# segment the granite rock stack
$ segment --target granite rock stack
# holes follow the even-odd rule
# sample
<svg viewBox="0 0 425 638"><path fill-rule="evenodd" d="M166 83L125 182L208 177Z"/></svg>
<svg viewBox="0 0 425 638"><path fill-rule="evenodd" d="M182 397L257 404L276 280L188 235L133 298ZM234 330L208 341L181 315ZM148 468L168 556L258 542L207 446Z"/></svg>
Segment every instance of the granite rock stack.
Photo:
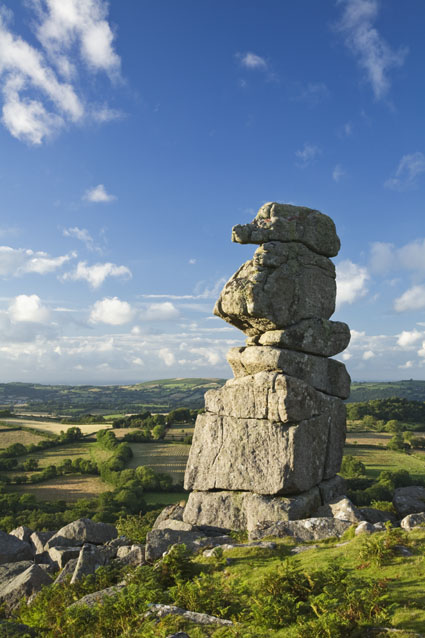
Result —
<svg viewBox="0 0 425 638"><path fill-rule="evenodd" d="M241 266L226 284L215 306L214 313L247 334L246 346L229 349L228 360L235 376L222 389L208 391L205 396L205 413L198 416L185 475L185 489L191 491L184 513L184 521L193 525L204 525L230 529L250 530L263 521L291 520L309 517L322 505L343 492L343 481L336 475L340 468L345 438L345 407L343 401L350 393L350 378L343 364L330 358L347 348L351 333L345 323L329 321L335 309L336 287L334 265L329 258L337 255L340 245L333 221L319 211L285 204L269 203L261 208L252 223L233 227L232 241L259 244L253 258Z"/></svg>

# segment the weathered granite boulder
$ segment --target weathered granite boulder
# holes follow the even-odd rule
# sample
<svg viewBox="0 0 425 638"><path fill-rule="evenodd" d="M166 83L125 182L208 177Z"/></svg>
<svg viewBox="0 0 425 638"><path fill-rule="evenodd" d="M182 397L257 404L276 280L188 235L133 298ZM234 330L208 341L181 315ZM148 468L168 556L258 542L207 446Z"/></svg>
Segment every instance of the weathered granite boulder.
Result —
<svg viewBox="0 0 425 638"><path fill-rule="evenodd" d="M106 523L97 523L85 518L81 518L63 527L46 542L46 549L53 547L66 546L81 546L85 543L102 544L117 537L118 533L114 525Z"/></svg>
<svg viewBox="0 0 425 638"><path fill-rule="evenodd" d="M70 582L73 584L79 581L89 574L94 574L97 569L106 564L105 555L95 546L90 544L86 544L81 547L75 568Z"/></svg>
<svg viewBox="0 0 425 638"><path fill-rule="evenodd" d="M197 541L205 537L200 531L189 531L165 529L164 530L157 529L149 531L146 537L145 556L146 561L151 562L161 557L168 549L171 545L184 543L188 549L192 551L201 547Z"/></svg>
<svg viewBox="0 0 425 638"><path fill-rule="evenodd" d="M106 598L113 597L119 594L126 586L123 582L118 584L110 587L90 594L88 594L74 603L73 603L67 608L69 609L77 607L86 606L90 608L95 606L102 602Z"/></svg>
<svg viewBox="0 0 425 638"><path fill-rule="evenodd" d="M393 504L400 519L408 515L423 512L425 512L425 487L419 486L410 486L408 487L401 487L395 489L393 500Z"/></svg>
<svg viewBox="0 0 425 638"><path fill-rule="evenodd" d="M29 543L19 540L16 536L10 535L0 530L0 564L26 560L32 560L33 554Z"/></svg>
<svg viewBox="0 0 425 638"><path fill-rule="evenodd" d="M80 548L75 546L67 547L60 546L58 547L50 547L47 551L48 556L50 562L55 564L57 568L61 569L65 566L67 562L74 558L78 558L80 550Z"/></svg>
<svg viewBox="0 0 425 638"><path fill-rule="evenodd" d="M321 502L323 504L325 504L336 498L345 494L346 490L346 482L341 476L337 475L329 479L321 482L318 487L320 492Z"/></svg>
<svg viewBox="0 0 425 638"><path fill-rule="evenodd" d="M315 317L302 320L298 323L294 324L283 330L276 330L268 331L256 337L251 337L247 339L247 345L252 345L275 346L281 348L303 352L311 354L329 357L337 354L343 351L349 345L351 334L348 325L344 323L331 321L322 318Z"/></svg>
<svg viewBox="0 0 425 638"><path fill-rule="evenodd" d="M270 346L232 347L226 356L236 378L255 374L262 371L280 371L287 375L300 379L322 392L345 399L350 395L350 378L344 364L336 360Z"/></svg>
<svg viewBox="0 0 425 638"><path fill-rule="evenodd" d="M249 539L259 539L269 537L280 537L291 536L295 538L297 542L301 541L305 542L315 540L321 540L334 537L340 537L352 524L352 522L338 519L317 517L302 520L286 521L280 520L275 522L265 521L258 523L256 527L250 532Z"/></svg>
<svg viewBox="0 0 425 638"><path fill-rule="evenodd" d="M362 534L372 534L376 532L377 531L372 523L371 523L367 521L361 521L357 526L355 530L355 534L356 536Z"/></svg>
<svg viewBox="0 0 425 638"><path fill-rule="evenodd" d="M408 515L401 520L400 525L402 528L409 531L414 528L420 526L425 528L425 511Z"/></svg>
<svg viewBox="0 0 425 638"><path fill-rule="evenodd" d="M184 500L182 503L171 504L163 509L156 519L152 528L152 529L156 529L157 527L162 521L171 519L179 521L183 521L183 515L185 504Z"/></svg>
<svg viewBox="0 0 425 638"><path fill-rule="evenodd" d="M233 417L222 417L208 413L199 415L185 475L185 490L242 490L271 495L300 493L308 490L326 478L333 476L340 462L342 449L335 446L339 441L330 441L330 435L339 429L330 429L330 420L327 414L316 416L292 426L280 423L257 419L240 419ZM337 463L333 462L331 452L336 450L338 456ZM330 455L328 468L328 450Z"/></svg>
<svg viewBox="0 0 425 638"><path fill-rule="evenodd" d="M29 540L30 544L33 549L35 555L43 553L47 541L56 533L52 531L36 532L31 533Z"/></svg>
<svg viewBox="0 0 425 638"><path fill-rule="evenodd" d="M24 571L17 575L13 578L0 586L0 601L4 603L8 609L12 609L19 604L23 597L28 597L33 594L39 592L43 586L53 583L51 577L41 568L37 565L33 564Z"/></svg>
<svg viewBox="0 0 425 638"><path fill-rule="evenodd" d="M55 579L54 584L63 583L67 578L71 578L73 574L78 561L78 556L68 561Z"/></svg>
<svg viewBox="0 0 425 638"><path fill-rule="evenodd" d="M33 561L25 560L24 561L20 561L8 563L4 563L0 565L0 587L7 581L12 579L19 574L23 572L27 569L33 565Z"/></svg>
<svg viewBox="0 0 425 638"><path fill-rule="evenodd" d="M119 548L116 561L121 566L125 565L136 566L142 565L145 561L145 546L136 544L129 547L129 551L125 552L119 551L126 548Z"/></svg>
<svg viewBox="0 0 425 638"><path fill-rule="evenodd" d="M360 507L359 510L364 520L370 523L374 524L379 522L380 523L390 522L395 523L397 519L395 515L389 512L379 510L375 508L367 507Z"/></svg>
<svg viewBox="0 0 425 638"><path fill-rule="evenodd" d="M243 244L249 243L260 244L275 240L282 242L301 242L314 251L329 257L337 256L340 246L340 242L336 232L335 225L331 218L314 209L286 204L272 202L262 205L253 221L249 224L234 226L232 232L232 241Z"/></svg>
<svg viewBox="0 0 425 638"><path fill-rule="evenodd" d="M224 491L216 492L191 492L184 513L184 520L189 523L198 525L218 527L224 530L252 530L260 520L289 520L309 517L321 504L319 489L315 487L308 491L293 497L278 497L264 496L247 492Z"/></svg>
<svg viewBox="0 0 425 638"><path fill-rule="evenodd" d="M270 330L283 329L304 319L315 317L329 319L335 309L336 287L334 266L330 260L313 252L301 243L283 243L275 241L261 245L256 251L252 260L246 262L227 282L214 308L214 313L241 330L249 336L258 335Z"/></svg>
<svg viewBox="0 0 425 638"><path fill-rule="evenodd" d="M184 609L172 605L158 604L151 604L147 613L146 614L147 617L154 616L159 619L169 615L178 615L194 623L202 625L212 625L229 626L234 625L232 621L212 616L207 614L184 610Z"/></svg>
<svg viewBox="0 0 425 638"><path fill-rule="evenodd" d="M13 536L14 536L20 540L28 543L30 541L30 537L33 531L29 528L25 526L20 526L12 530L9 534Z"/></svg>
<svg viewBox="0 0 425 638"><path fill-rule="evenodd" d="M360 510L346 497L342 496L337 498L322 506L318 509L317 514L318 517L331 517L337 519L350 521L353 523L359 523L365 520Z"/></svg>

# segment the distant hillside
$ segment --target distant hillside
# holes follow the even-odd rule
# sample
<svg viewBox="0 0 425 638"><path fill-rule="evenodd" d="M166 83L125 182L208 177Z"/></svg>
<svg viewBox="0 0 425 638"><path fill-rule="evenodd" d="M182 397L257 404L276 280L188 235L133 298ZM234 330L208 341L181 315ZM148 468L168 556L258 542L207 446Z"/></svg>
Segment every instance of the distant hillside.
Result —
<svg viewBox="0 0 425 638"><path fill-rule="evenodd" d="M361 402L376 399L381 399L393 397L405 398L410 400L425 401L425 380L404 380L406 381L384 382L353 382L351 386L351 393L348 402Z"/></svg>
<svg viewBox="0 0 425 638"><path fill-rule="evenodd" d="M166 411L178 407L188 407L194 409L198 409L204 406L203 396L207 390L220 387L225 383L225 379L211 378L177 378L151 381L132 385L119 385L101 386L87 385L83 386L47 385L24 383L12 383L0 384L0 406L5 408L17 406L26 411L78 415L90 412L96 413L119 412L138 412L144 409L155 411Z"/></svg>

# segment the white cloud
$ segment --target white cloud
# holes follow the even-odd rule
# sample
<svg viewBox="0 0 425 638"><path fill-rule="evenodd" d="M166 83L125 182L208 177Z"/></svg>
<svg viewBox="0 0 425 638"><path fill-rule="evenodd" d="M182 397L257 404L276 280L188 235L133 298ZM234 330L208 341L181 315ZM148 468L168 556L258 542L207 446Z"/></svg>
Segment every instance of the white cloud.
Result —
<svg viewBox="0 0 425 638"><path fill-rule="evenodd" d="M403 331L398 335L397 342L398 345L403 348L408 349L412 346L423 337L423 332L419 332L419 331L415 329L411 331Z"/></svg>
<svg viewBox="0 0 425 638"><path fill-rule="evenodd" d="M33 251L29 249L17 249L7 246L0 246L0 276L4 277L15 276L21 276L28 273L46 274L54 271L58 269L64 264L76 256L76 252L56 257L51 257L46 253L42 251Z"/></svg>
<svg viewBox="0 0 425 638"><path fill-rule="evenodd" d="M402 156L402 157L396 170L393 177L389 178L385 183L385 187L394 190L403 191L416 187L418 176L425 172L425 155L420 151L413 153Z"/></svg>
<svg viewBox="0 0 425 638"><path fill-rule="evenodd" d="M107 192L103 184L96 185L97 186L87 190L83 197L84 200L95 203L108 203L116 200L116 196L108 193Z"/></svg>
<svg viewBox="0 0 425 638"><path fill-rule="evenodd" d="M341 178L345 175L345 172L339 163L334 168L333 172L332 173L332 177L335 182L339 182Z"/></svg>
<svg viewBox="0 0 425 638"><path fill-rule="evenodd" d="M101 286L107 277L118 277L131 278L133 273L125 266L117 266L116 264L108 262L104 263L98 263L88 267L87 262L83 261L78 263L74 271L63 274L63 280L86 280L92 288L97 288Z"/></svg>
<svg viewBox="0 0 425 638"><path fill-rule="evenodd" d="M369 276L366 268L353 263L349 260L345 260L336 265L337 298L336 303L338 308L344 303L351 303L364 296L367 292L367 283Z"/></svg>
<svg viewBox="0 0 425 638"><path fill-rule="evenodd" d="M165 365L169 367L175 364L175 357L173 353L167 348L161 348L158 353L159 358L165 363Z"/></svg>
<svg viewBox="0 0 425 638"><path fill-rule="evenodd" d="M49 310L43 305L39 296L35 294L29 295L22 294L15 297L11 304L9 306L9 315L12 321L17 322L44 323L49 320Z"/></svg>
<svg viewBox="0 0 425 638"><path fill-rule="evenodd" d="M321 150L318 146L310 144L306 142L301 150L297 150L295 154L298 161L296 162L297 166L301 168L305 168L313 163L321 153Z"/></svg>
<svg viewBox="0 0 425 638"><path fill-rule="evenodd" d="M381 274L388 272L393 267L395 260L395 248L393 244L381 242L373 242L370 249L371 254L370 259L370 267L372 271Z"/></svg>
<svg viewBox="0 0 425 638"><path fill-rule="evenodd" d="M374 352L372 350L368 350L363 353L362 358L364 360L369 360L375 357L376 356Z"/></svg>
<svg viewBox="0 0 425 638"><path fill-rule="evenodd" d="M171 320L176 318L179 316L179 312L175 306L170 302L164 302L162 303L155 303L151 304L141 316L142 319L150 321L151 320Z"/></svg>
<svg viewBox="0 0 425 638"><path fill-rule="evenodd" d="M396 51L392 49L374 26L378 13L379 4L377 0L341 0L340 4L344 5L344 12L336 27L345 37L345 44L357 59L360 66L364 71L367 80L371 86L376 99L381 99L387 94L390 88L389 71L393 68L402 67L407 54L407 48L402 48Z"/></svg>
<svg viewBox="0 0 425 638"><path fill-rule="evenodd" d="M413 367L414 363L415 362L411 360L407 360L404 364L399 365L398 367L402 369L408 369Z"/></svg>
<svg viewBox="0 0 425 638"><path fill-rule="evenodd" d="M265 59L260 56L252 52L248 52L244 54L238 52L237 56L242 66L248 69L257 70L262 70L264 71L268 69L268 65Z"/></svg>
<svg viewBox="0 0 425 638"><path fill-rule="evenodd" d="M13 13L2 11L0 15L0 73L3 101L2 122L13 136L30 144L39 145L69 123L80 123L89 111L83 97L78 94L82 86L78 79L78 67L75 55L77 50L81 60L89 72L105 71L111 76L118 77L120 61L112 47L113 35L107 21L107 3L101 0L30 0L25 6L36 10L37 20L29 21L31 29L35 31L42 47L35 48L9 28Z"/></svg>
<svg viewBox="0 0 425 638"><path fill-rule="evenodd" d="M134 313L129 303L118 299L116 296L112 298L105 298L96 302L93 306L90 315L89 321L94 324L101 323L112 325L121 325L130 322L134 315Z"/></svg>
<svg viewBox="0 0 425 638"><path fill-rule="evenodd" d="M397 312L403 312L413 310L417 310L421 309L425 307L425 285L415 285L407 290L399 297L395 299L394 303L394 307Z"/></svg>
<svg viewBox="0 0 425 638"><path fill-rule="evenodd" d="M224 277L219 279L211 286L204 281L198 282L195 287L195 294L182 295L170 294L167 293L163 294L143 294L142 297L147 298L166 298L174 300L205 299L214 299L218 297L223 287L227 280Z"/></svg>
<svg viewBox="0 0 425 638"><path fill-rule="evenodd" d="M188 263L191 265L192 265L196 264L197 260L193 258L191 258Z"/></svg>
<svg viewBox="0 0 425 638"><path fill-rule="evenodd" d="M77 227L73 227L71 228L67 228L63 230L63 235L65 236L74 238L82 242L86 245L87 249L92 250L94 249L94 241L92 237L87 229L81 229Z"/></svg>

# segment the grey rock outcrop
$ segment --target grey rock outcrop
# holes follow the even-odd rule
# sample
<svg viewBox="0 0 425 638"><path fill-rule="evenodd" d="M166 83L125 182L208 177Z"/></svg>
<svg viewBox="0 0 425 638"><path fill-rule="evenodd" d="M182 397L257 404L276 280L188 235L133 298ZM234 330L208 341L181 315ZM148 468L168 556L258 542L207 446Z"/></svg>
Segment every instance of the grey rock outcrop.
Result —
<svg viewBox="0 0 425 638"><path fill-rule="evenodd" d="M182 520L189 525L252 531L261 522L289 521L313 516L320 507L342 494L342 479L336 476L341 464L346 429L345 400L350 394L350 378L343 364L329 357L341 352L349 344L350 332L346 324L328 320L334 311L336 294L335 267L328 257L337 255L340 243L332 220L318 211L284 204L269 203L262 207L252 223L234 228L232 238L235 242L260 244L252 259L243 264L225 285L213 312L247 334L247 346L230 348L227 358L235 376L219 390L210 390L205 396L205 413L198 416L185 474L185 489L192 490ZM175 518L164 514L157 527L178 529L166 519ZM351 509L349 518L353 521L363 520L360 511ZM336 516L330 508L323 512L328 518Z"/></svg>
<svg viewBox="0 0 425 638"><path fill-rule="evenodd" d="M14 536L20 540L25 542L29 542L33 530L32 530L26 526L19 526L10 532L10 535Z"/></svg>
<svg viewBox="0 0 425 638"><path fill-rule="evenodd" d="M0 587L0 601L5 603L7 609L12 609L17 606L23 597L27 597L41 590L42 587L53 582L51 578L42 568L37 565L33 564L24 571L17 575L12 580L8 580L4 585Z"/></svg>
<svg viewBox="0 0 425 638"><path fill-rule="evenodd" d="M288 521L277 521L273 523L266 521L258 524L250 534L250 539L255 540L270 537L276 537L276 538L289 536L294 537L297 542L302 541L304 542L335 537L340 537L345 531L351 527L352 522L338 519L315 517L302 520Z"/></svg>
<svg viewBox="0 0 425 638"><path fill-rule="evenodd" d="M106 523L97 523L85 518L81 518L63 527L47 541L45 548L48 549L53 547L66 546L81 546L85 543L99 544L103 544L117 537L118 533L114 525Z"/></svg>
<svg viewBox="0 0 425 638"><path fill-rule="evenodd" d="M30 545L26 542L21 540L15 536L6 533L0 530L0 564L18 561L31 560L33 555Z"/></svg>
<svg viewBox="0 0 425 638"><path fill-rule="evenodd" d="M425 527L425 512L419 512L421 513L410 514L405 517L401 520L400 525L405 530L409 531L414 528L420 526Z"/></svg>
<svg viewBox="0 0 425 638"><path fill-rule="evenodd" d="M419 486L409 486L407 487L401 487L395 489L393 500L393 504L399 517L402 518L410 514L425 512L425 487Z"/></svg>

